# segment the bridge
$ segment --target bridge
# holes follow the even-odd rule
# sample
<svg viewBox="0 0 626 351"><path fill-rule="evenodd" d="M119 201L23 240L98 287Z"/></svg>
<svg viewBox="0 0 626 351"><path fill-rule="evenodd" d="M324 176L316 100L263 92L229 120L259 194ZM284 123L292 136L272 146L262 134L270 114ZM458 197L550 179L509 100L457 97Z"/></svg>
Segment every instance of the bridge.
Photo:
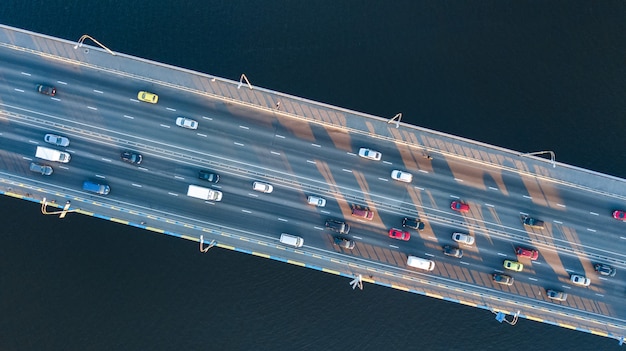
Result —
<svg viewBox="0 0 626 351"><path fill-rule="evenodd" d="M202 253L216 246L343 276L355 287L371 283L494 311L500 321L521 318L553 324L623 341L626 312L621 303L626 284L623 273L610 278L594 272L596 262L625 269L623 223L611 218L611 212L626 203L625 180L556 162L548 151L517 152L402 123L401 115L377 117L253 86L243 74L238 81L225 79L114 52L94 41L94 46L65 40L4 26L0 28L0 46L2 82L0 98L1 147L0 188L2 194L42 204L42 213L66 216L83 214L197 242ZM345 237L356 242L352 250L333 244L336 234L324 227L328 218L347 222L352 228ZM422 231L410 230L411 240L394 240L387 235L391 228L402 228L402 218L419 218L426 225ZM69 163L48 162L34 157L38 145L66 151L72 156ZM187 196L188 185L197 185L223 192L222 201L205 201ZM416 256L436 262L432 272L407 267L407 256ZM85 180L111 186L107 196L84 192L82 185ZM303 247L291 247L278 241L283 232L303 237ZM43 141L47 132L70 138L69 146L53 146ZM125 150L143 154L141 164L123 163L119 154ZM538 250L539 259L518 258L514 250L519 246ZM222 176L217 184L198 179L198 170L210 170ZM28 170L31 162L52 166L54 173L47 176ZM543 229L524 226L519 218L526 215L545 221ZM458 246L465 252L460 259L443 255L442 246ZM138 100L138 91L149 91L160 96L156 105ZM358 156L360 148L370 148L383 154L379 161ZM494 272L514 277L513 286L498 284L491 279ZM451 240L454 232L468 234L476 240L471 246ZM521 273L503 269L503 260L519 261L525 265ZM180 128L175 121L181 116L196 120L198 129ZM390 177L395 169L413 174L410 182L399 182ZM573 273L591 279L589 287L576 286L569 281ZM375 214L371 221L351 216L354 209L368 209ZM546 296L547 289L568 293L567 301L555 301ZM273 185L271 194L252 190L254 181ZM454 200L470 205L468 213L453 211L450 207ZM37 93L38 84L57 87L54 96ZM309 196L323 197L327 204L322 208L306 203Z"/></svg>

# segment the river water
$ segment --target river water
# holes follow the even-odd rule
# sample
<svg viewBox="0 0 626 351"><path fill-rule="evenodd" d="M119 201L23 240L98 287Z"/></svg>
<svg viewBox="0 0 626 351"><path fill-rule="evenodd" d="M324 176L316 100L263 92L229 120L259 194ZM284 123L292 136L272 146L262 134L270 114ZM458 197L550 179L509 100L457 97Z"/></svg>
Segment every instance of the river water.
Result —
<svg viewBox="0 0 626 351"><path fill-rule="evenodd" d="M403 114L403 121L524 152L553 150L559 161L626 178L625 159L618 150L624 147L626 79L626 4L622 1L401 1L385 2L209 1L120 1L5 0L0 8L0 23L74 40L87 33L117 51L233 79L244 73L256 85L380 116ZM498 323L490 312L367 284L363 291L352 291L345 278L220 249L201 255L193 243L90 218L71 215L63 220L41 216L38 205L1 197L0 205L6 215L0 239L0 350L412 350L479 350L528 349L597 350L617 349L617 341L522 319L514 326Z"/></svg>

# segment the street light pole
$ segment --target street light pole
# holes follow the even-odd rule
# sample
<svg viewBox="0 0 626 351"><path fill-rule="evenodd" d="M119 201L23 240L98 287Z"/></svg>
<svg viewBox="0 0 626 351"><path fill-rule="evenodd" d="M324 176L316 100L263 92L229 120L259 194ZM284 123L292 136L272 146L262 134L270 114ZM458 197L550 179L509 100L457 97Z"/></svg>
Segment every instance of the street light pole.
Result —
<svg viewBox="0 0 626 351"><path fill-rule="evenodd" d="M551 157L551 162L554 168L556 167L555 160L555 153L552 151L547 150L545 151L532 152L528 153L521 154L518 156L531 156L544 154L549 153Z"/></svg>
<svg viewBox="0 0 626 351"><path fill-rule="evenodd" d="M78 211L76 210L69 210L70 205L70 201L68 200L63 207L64 208L60 211L56 211L52 212L47 211L47 207L48 203L47 199L44 197L41 202L41 210L42 214L47 215L59 215L59 218L65 218L66 214L68 213Z"/></svg>
<svg viewBox="0 0 626 351"><path fill-rule="evenodd" d="M89 39L91 40L109 53L114 56L116 55L115 53L102 44L92 37L86 34L83 34L79 39L77 43L74 47L74 49L77 49L78 47L82 47L83 43L85 39Z"/></svg>
<svg viewBox="0 0 626 351"><path fill-rule="evenodd" d="M395 122L396 126L396 129L399 128L399 123L402 117L402 113L399 113L394 116L394 117L389 120L388 120L387 124L389 124Z"/></svg>

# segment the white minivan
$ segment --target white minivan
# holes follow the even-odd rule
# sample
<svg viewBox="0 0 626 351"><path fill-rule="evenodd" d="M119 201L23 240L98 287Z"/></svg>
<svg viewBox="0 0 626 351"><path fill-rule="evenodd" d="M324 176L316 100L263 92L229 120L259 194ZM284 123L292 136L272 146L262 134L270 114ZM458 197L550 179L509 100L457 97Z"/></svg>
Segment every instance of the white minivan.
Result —
<svg viewBox="0 0 626 351"><path fill-rule="evenodd" d="M434 270L435 264L433 261L427 259L421 258L414 256L408 256L407 263L408 266L425 270L430 271Z"/></svg>
<svg viewBox="0 0 626 351"><path fill-rule="evenodd" d="M284 233L282 233L280 237L280 242L284 244L296 247L300 247L303 246L304 241L301 237L288 234Z"/></svg>

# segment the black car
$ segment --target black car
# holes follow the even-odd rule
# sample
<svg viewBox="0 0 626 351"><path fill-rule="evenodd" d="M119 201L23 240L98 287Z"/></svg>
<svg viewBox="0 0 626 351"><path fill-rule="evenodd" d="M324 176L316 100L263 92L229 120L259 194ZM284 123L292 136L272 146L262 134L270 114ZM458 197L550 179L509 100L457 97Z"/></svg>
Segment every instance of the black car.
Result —
<svg viewBox="0 0 626 351"><path fill-rule="evenodd" d="M334 243L339 246L346 249L352 250L355 246L355 242L352 240L342 237L337 236L337 237L334 238Z"/></svg>
<svg viewBox="0 0 626 351"><path fill-rule="evenodd" d="M218 183L220 179L220 177L218 174L203 170L202 169L199 173L198 178L213 183Z"/></svg>
<svg viewBox="0 0 626 351"><path fill-rule="evenodd" d="M143 158L141 154L140 154L127 151L121 153L121 157L123 161L133 164L139 165L142 161Z"/></svg>
<svg viewBox="0 0 626 351"><path fill-rule="evenodd" d="M409 228L417 230L423 230L425 226L425 224L421 221L417 219L409 218L404 218L402 222L402 226L406 228Z"/></svg>
<svg viewBox="0 0 626 351"><path fill-rule="evenodd" d="M331 230L337 232L341 234L348 234L350 230L350 226L347 223L335 220L327 220L325 224L326 227Z"/></svg>
<svg viewBox="0 0 626 351"><path fill-rule="evenodd" d="M443 253L446 255L458 258L462 258L463 255L463 251L460 249L459 248L448 245L444 245L446 246L443 246Z"/></svg>
<svg viewBox="0 0 626 351"><path fill-rule="evenodd" d="M523 224L532 228L541 229L545 228L544 227L544 221L534 218L527 216L522 216L521 218Z"/></svg>
<svg viewBox="0 0 626 351"><path fill-rule="evenodd" d="M38 85L37 86L37 91L42 94L46 95L53 96L56 94L56 88L52 86L44 85L40 85L42 84Z"/></svg>
<svg viewBox="0 0 626 351"><path fill-rule="evenodd" d="M597 263L594 266L595 271L601 275L614 277L616 273L616 269L610 265Z"/></svg>

